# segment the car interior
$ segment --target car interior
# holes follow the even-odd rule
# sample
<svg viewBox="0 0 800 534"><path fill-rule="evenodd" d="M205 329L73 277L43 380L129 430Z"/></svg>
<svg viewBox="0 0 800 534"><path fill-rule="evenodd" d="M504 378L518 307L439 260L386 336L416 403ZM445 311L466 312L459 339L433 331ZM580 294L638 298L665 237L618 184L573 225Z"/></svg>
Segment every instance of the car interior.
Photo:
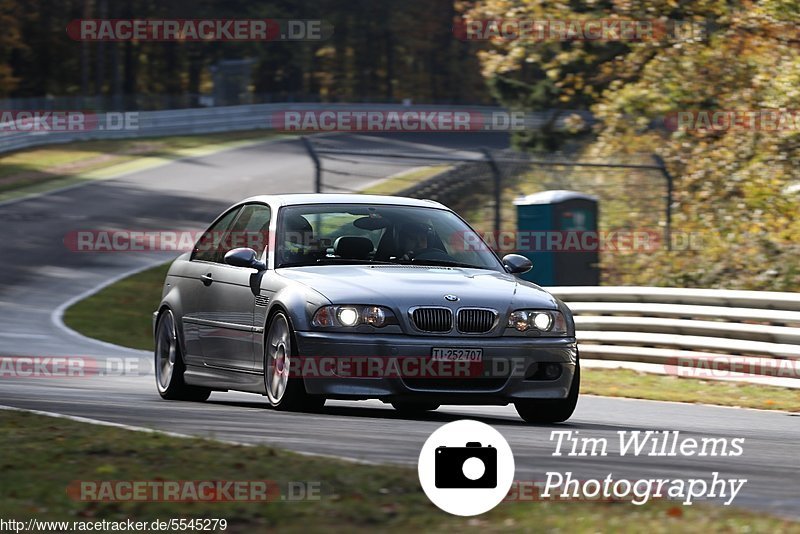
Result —
<svg viewBox="0 0 800 534"><path fill-rule="evenodd" d="M314 227L307 218L311 215L290 214L286 219L284 226L284 245L281 256L281 264L313 263L322 258L333 258L363 261L409 261L423 252L428 255L434 254L441 259L450 258L443 241L432 225L408 219L370 216L366 216L349 221L324 236L314 231ZM420 247L404 246L409 243L418 243Z"/></svg>

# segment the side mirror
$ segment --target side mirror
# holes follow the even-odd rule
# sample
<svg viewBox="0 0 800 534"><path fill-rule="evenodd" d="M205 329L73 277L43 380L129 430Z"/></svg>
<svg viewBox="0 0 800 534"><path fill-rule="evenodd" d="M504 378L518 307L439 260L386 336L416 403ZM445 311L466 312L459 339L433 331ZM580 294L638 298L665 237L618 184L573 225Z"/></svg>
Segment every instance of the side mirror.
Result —
<svg viewBox="0 0 800 534"><path fill-rule="evenodd" d="M522 274L531 270L533 266L531 260L524 256L516 254L508 254L502 258L502 262L507 272L514 274Z"/></svg>
<svg viewBox="0 0 800 534"><path fill-rule="evenodd" d="M267 269L266 265L258 259L257 253L252 248L237 248L229 251L225 254L224 259L225 263L233 266L257 269L259 272Z"/></svg>

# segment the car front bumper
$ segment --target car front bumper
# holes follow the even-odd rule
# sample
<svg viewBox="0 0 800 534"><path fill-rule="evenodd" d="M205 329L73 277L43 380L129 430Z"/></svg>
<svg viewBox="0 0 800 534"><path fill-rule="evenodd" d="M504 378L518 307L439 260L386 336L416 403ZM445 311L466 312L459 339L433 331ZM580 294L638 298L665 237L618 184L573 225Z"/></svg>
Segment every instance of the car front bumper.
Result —
<svg viewBox="0 0 800 534"><path fill-rule="evenodd" d="M387 401L400 400L454 404L502 404L527 399L560 399L568 396L578 358L576 338L537 338L507 337L497 338L382 335L321 332L296 332L301 373L308 393L343 399L377 398ZM444 365L440 372L426 373L421 371L429 361L434 348L482 348L481 371L476 373L475 364ZM368 372L338 372L329 364L322 373L316 362L341 362L341 360L355 361L376 360L381 364L357 368ZM549 380L530 376L544 363L560 364L560 376ZM419 365L391 365L407 359ZM350 371L357 369L352 365L343 368ZM464 365L470 365L470 371L464 373ZM312 359L314 365L302 365Z"/></svg>

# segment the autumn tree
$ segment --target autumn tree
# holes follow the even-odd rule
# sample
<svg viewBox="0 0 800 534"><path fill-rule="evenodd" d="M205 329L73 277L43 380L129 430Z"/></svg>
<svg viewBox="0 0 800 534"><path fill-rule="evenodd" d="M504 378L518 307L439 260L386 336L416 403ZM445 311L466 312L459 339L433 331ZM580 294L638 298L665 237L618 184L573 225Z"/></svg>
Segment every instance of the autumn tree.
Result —
<svg viewBox="0 0 800 534"><path fill-rule="evenodd" d="M596 2L557 4L536 0L495 0L463 6L465 17L586 19L601 17L656 20L668 28L671 21L691 22L700 32L609 45L584 42L539 42L532 40L497 40L488 42L480 56L484 75L496 87L513 87L510 96L501 94L502 98L532 109L553 105L588 106L599 120L597 136L586 151L587 157L622 158L635 154L660 154L675 177L675 231L695 236L694 249L605 258L604 267L611 271L611 282L691 286L791 290L800 290L800 221L797 216L800 194L800 64L798 24L800 1L786 0L734 3L712 0L681 4L666 0ZM773 128L768 121L726 127L676 123L677 113L725 111L729 115L758 116L763 112L784 118Z"/></svg>

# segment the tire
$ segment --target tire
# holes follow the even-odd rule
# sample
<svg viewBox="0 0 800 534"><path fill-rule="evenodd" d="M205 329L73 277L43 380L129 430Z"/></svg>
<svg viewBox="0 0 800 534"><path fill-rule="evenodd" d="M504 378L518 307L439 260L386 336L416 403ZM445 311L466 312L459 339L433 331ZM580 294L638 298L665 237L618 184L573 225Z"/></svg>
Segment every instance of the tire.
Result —
<svg viewBox="0 0 800 534"><path fill-rule="evenodd" d="M210 389L187 385L184 380L185 365L183 361L174 316L171 310L166 310L159 317L156 331L154 356L155 360L155 374L157 390L162 398L169 400L181 400L201 402L207 400L211 392Z"/></svg>
<svg viewBox="0 0 800 534"><path fill-rule="evenodd" d="M297 355L293 342L294 336L288 319L284 312L278 311L270 321L265 341L264 379L266 394L272 407L277 410L313 412L322 408L325 402L325 398L321 396L312 396L306 392L302 377L290 377L292 357Z"/></svg>
<svg viewBox="0 0 800 534"><path fill-rule="evenodd" d="M575 372L568 396L563 399L535 399L515 402L515 408L522 419L529 423L536 424L544 424L564 422L570 418L574 411L578 400L580 385L580 366L576 362Z"/></svg>
<svg viewBox="0 0 800 534"><path fill-rule="evenodd" d="M391 403L394 409L402 414L411 415L418 415L438 409L441 405L429 402L427 403L423 402L403 401L396 401Z"/></svg>

